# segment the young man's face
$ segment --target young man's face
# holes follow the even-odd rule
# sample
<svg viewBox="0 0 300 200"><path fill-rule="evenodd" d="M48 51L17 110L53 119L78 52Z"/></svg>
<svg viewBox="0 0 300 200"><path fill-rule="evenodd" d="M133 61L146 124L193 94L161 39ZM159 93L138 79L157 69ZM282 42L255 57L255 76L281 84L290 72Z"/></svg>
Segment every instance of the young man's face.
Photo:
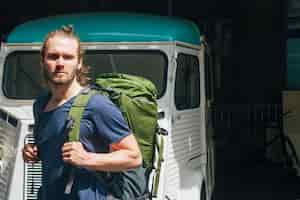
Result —
<svg viewBox="0 0 300 200"><path fill-rule="evenodd" d="M45 52L43 60L45 77L47 82L51 84L58 85L63 85L72 83L76 77L76 72L81 66L81 62L79 61L78 52L79 45L77 41L73 38L57 35L52 37L47 41L46 46Z"/></svg>

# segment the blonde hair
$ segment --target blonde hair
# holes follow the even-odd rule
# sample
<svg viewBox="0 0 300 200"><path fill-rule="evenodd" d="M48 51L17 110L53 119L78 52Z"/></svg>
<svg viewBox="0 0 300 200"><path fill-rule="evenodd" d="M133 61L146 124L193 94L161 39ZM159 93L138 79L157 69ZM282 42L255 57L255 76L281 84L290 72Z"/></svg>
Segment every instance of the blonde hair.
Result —
<svg viewBox="0 0 300 200"><path fill-rule="evenodd" d="M84 51L82 48L79 36L76 34L72 25L65 25L60 28L50 32L47 34L42 45L41 51L40 54L41 56L42 72L45 82L47 81L45 73L43 69L43 64L45 55L45 51L46 51L49 39L50 39L56 36L61 36L69 38L71 38L77 41L78 47L78 58L79 62L82 62L82 66L81 68L77 70L76 75L77 81L78 81L80 85L84 86L88 84L90 80L88 76L89 71L90 67L86 65L83 64L83 61Z"/></svg>

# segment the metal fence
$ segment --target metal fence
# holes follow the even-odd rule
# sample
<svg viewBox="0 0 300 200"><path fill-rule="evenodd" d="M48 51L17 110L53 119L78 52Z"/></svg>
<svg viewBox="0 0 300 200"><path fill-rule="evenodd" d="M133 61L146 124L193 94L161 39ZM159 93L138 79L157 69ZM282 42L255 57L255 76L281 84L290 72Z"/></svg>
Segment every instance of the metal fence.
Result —
<svg viewBox="0 0 300 200"><path fill-rule="evenodd" d="M288 156L285 148L285 136L282 127L282 118L284 115L282 112L282 106L278 104L219 104L214 106L212 116L213 125L215 132L215 140L217 148L222 151L229 151L230 156L236 156L237 159L265 158L268 152L276 148L276 152L280 152L280 156L281 161L286 162Z"/></svg>
<svg viewBox="0 0 300 200"><path fill-rule="evenodd" d="M219 128L233 129L236 128L247 128L252 130L255 132L256 128L266 127L271 126L281 126L282 120L282 106L278 104L216 104L213 109L213 119L214 127L218 129Z"/></svg>

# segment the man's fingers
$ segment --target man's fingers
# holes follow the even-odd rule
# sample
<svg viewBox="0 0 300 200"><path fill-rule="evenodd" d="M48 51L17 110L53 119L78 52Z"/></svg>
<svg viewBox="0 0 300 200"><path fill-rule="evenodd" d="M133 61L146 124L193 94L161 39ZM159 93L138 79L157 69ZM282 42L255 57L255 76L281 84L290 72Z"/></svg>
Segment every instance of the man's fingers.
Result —
<svg viewBox="0 0 300 200"><path fill-rule="evenodd" d="M74 154L73 156L74 152L73 150L69 150L71 151L66 151L62 153L62 158L64 162L71 164L75 164L74 161Z"/></svg>
<svg viewBox="0 0 300 200"><path fill-rule="evenodd" d="M36 161L37 159L38 150L36 146L31 144L26 144L23 149L22 151L23 153L23 157L24 161L28 162L31 161Z"/></svg>
<svg viewBox="0 0 300 200"><path fill-rule="evenodd" d="M62 158L64 162L69 163L73 165L75 165L80 166L80 162L81 163L86 152L85 151L82 144L79 142L68 142L64 144L62 148Z"/></svg>
<svg viewBox="0 0 300 200"><path fill-rule="evenodd" d="M25 157L32 159L36 157L36 154L32 152L26 151L24 153Z"/></svg>
<svg viewBox="0 0 300 200"><path fill-rule="evenodd" d="M37 155L37 151L36 151L32 148L27 148L29 149L25 149L25 153L28 154L33 155Z"/></svg>
<svg viewBox="0 0 300 200"><path fill-rule="evenodd" d="M82 144L79 142L68 142L64 144L62 148L62 152L64 152L73 150L77 150L82 147Z"/></svg>
<svg viewBox="0 0 300 200"><path fill-rule="evenodd" d="M62 152L64 153L65 152L71 151L74 147L74 146L73 142L68 142L64 144L62 148Z"/></svg>
<svg viewBox="0 0 300 200"><path fill-rule="evenodd" d="M75 142L67 142L69 143L65 143L62 148L62 157L65 162L67 162L71 160L72 155L73 151L74 153L76 149L75 144Z"/></svg>
<svg viewBox="0 0 300 200"><path fill-rule="evenodd" d="M66 151L62 153L63 158L70 157L71 155L71 151Z"/></svg>
<svg viewBox="0 0 300 200"><path fill-rule="evenodd" d="M27 152L23 153L23 158L25 162L34 162L38 160L37 157Z"/></svg>
<svg viewBox="0 0 300 200"><path fill-rule="evenodd" d="M38 150L37 146L33 146L33 150L36 154Z"/></svg>
<svg viewBox="0 0 300 200"><path fill-rule="evenodd" d="M28 151L24 151L23 154L24 156L28 158L33 157L32 155L33 154Z"/></svg>

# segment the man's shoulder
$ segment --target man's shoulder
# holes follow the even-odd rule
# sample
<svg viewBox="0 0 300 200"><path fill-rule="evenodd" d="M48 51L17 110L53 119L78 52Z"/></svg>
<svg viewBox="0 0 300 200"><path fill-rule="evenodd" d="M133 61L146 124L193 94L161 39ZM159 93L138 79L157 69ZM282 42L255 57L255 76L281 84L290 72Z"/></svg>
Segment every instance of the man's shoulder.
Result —
<svg viewBox="0 0 300 200"><path fill-rule="evenodd" d="M45 102L49 100L50 94L50 93L46 91L42 93L38 96L36 98L34 102L36 104Z"/></svg>
<svg viewBox="0 0 300 200"><path fill-rule="evenodd" d="M33 107L35 111L35 112L39 112L42 108L48 101L50 96L50 93L48 92L44 92L38 96L35 100L33 106Z"/></svg>
<svg viewBox="0 0 300 200"><path fill-rule="evenodd" d="M86 108L88 110L107 115L107 114L114 115L118 114L120 112L120 108L112 102L110 98L100 93L96 93L90 98Z"/></svg>
<svg viewBox="0 0 300 200"><path fill-rule="evenodd" d="M109 97L108 97L104 95L103 96L100 92L98 93L94 93L96 94L92 95L88 103L88 106L94 107L95 106L99 107L100 106L110 105L113 104Z"/></svg>

